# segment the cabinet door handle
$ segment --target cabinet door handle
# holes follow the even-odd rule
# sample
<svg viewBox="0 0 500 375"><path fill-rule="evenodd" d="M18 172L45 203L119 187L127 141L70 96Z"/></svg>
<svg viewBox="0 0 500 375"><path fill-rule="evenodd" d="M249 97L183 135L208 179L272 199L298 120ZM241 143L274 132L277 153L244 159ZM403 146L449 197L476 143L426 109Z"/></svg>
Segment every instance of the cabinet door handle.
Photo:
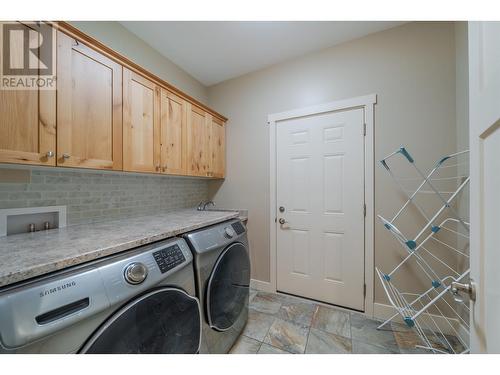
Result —
<svg viewBox="0 0 500 375"><path fill-rule="evenodd" d="M70 157L71 156L67 153L63 153L62 156L63 159L69 159Z"/></svg>
<svg viewBox="0 0 500 375"><path fill-rule="evenodd" d="M46 153L46 157L49 158L50 158L54 157L54 153L53 151L49 151Z"/></svg>

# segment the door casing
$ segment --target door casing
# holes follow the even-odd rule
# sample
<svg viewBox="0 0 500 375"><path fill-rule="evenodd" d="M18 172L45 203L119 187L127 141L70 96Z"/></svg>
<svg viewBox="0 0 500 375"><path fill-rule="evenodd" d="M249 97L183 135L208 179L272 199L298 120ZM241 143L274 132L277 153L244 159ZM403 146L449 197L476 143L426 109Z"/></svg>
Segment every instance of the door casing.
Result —
<svg viewBox="0 0 500 375"><path fill-rule="evenodd" d="M256 282L251 283L256 287L272 292L277 292L277 240L276 221L277 217L276 206L276 184L277 162L276 154L277 146L276 130L280 122L291 119L343 110L358 109L362 108L364 112L364 120L366 131L364 142L365 153L364 168L364 177L365 182L364 191L366 208L364 240L364 272L366 288L365 299L365 314L371 317L374 313L374 159L374 109L377 99L376 93L327 103L268 115L270 147L270 166L269 185L270 199L269 214L270 236L270 283Z"/></svg>

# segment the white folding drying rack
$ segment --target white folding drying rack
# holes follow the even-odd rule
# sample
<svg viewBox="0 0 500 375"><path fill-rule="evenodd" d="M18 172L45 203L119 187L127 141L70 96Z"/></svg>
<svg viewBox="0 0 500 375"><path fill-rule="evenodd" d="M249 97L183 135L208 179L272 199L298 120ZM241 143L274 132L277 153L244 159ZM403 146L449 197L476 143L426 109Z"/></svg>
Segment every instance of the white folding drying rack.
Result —
<svg viewBox="0 0 500 375"><path fill-rule="evenodd" d="M463 299L452 287L452 282L465 282L469 275L469 224L459 212L456 198L465 193L469 182L468 159L468 150L445 156L439 160L429 173L425 174L418 168L414 159L404 146L380 161L382 165L396 183L406 200L400 210L389 220L377 215L385 227L401 245L405 252L405 257L387 274L376 267L376 271L390 302L397 312L378 327L380 329L399 315L407 326L415 330L421 341L421 345L416 345L435 353L467 353L469 349L468 339L469 331L469 310L468 301ZM406 283L409 275L413 274L420 279L415 285L429 284L423 291L401 292L399 276L404 274ZM414 222L413 212L415 208L424 220L411 235L403 233L397 226ZM401 177L395 172L392 163L396 160L406 171L411 170L415 177ZM414 187L406 187L405 183L413 183Z"/></svg>

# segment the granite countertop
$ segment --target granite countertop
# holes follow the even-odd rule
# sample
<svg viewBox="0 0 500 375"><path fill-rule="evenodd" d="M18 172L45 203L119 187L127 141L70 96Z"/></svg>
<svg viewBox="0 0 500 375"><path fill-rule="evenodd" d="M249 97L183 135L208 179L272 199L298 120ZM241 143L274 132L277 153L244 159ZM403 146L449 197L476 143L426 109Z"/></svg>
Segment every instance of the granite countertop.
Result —
<svg viewBox="0 0 500 375"><path fill-rule="evenodd" d="M214 209L209 208L206 210L211 211L215 211L219 210L220 211L226 211L237 212L239 213L238 217L242 222L247 223L248 221L248 210L246 209L233 209L227 208L229 209L223 208L212 208Z"/></svg>
<svg viewBox="0 0 500 375"><path fill-rule="evenodd" d="M15 283L65 268L90 261L126 250L174 236L234 218L239 217L239 211L197 211L193 209L185 209L161 214L90 224L70 226L65 228L0 237L0 287Z"/></svg>

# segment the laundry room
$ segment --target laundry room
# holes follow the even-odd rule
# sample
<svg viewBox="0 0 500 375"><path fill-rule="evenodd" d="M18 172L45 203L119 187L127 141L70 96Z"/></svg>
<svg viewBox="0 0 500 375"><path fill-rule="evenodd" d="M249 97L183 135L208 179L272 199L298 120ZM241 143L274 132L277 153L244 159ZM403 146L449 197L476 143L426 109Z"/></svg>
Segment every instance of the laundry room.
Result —
<svg viewBox="0 0 500 375"><path fill-rule="evenodd" d="M171 13L147 0L140 12L127 0L120 9L94 2L82 13L29 1L31 13L12 3L0 23L0 362L35 358L50 364L53 357L72 367L76 353L77 362L111 365L113 358L125 358L117 368L136 371L162 366L167 359L180 366L185 355L193 356L193 367L234 360L245 374L269 363L304 372L315 354L318 368L334 361L371 368L374 360L394 367L401 356L414 363L459 355L474 369L477 354L500 354L500 307L494 287L500 281L498 269L499 175L500 21L500 13L486 6L422 8L422 14L407 8L393 15L385 8L357 13L357 8L343 3L344 16L325 3L312 8L303 3L285 10L277 5L251 4L248 15L231 7L192 1L172 7Z"/></svg>

